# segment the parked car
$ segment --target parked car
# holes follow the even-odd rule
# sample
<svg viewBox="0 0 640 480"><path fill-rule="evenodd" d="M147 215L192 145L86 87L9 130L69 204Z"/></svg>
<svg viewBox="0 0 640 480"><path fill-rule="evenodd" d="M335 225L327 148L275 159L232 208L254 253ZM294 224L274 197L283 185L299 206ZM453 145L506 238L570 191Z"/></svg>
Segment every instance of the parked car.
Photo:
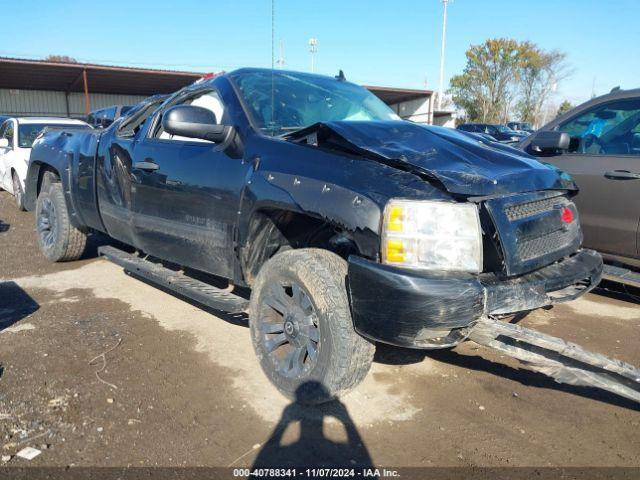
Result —
<svg viewBox="0 0 640 480"><path fill-rule="evenodd" d="M567 112L543 127L519 146L525 150L571 174L581 189L576 201L583 228L585 245L602 253L607 265L604 273L607 278L640 287L640 89L630 90L615 90L608 94L591 100Z"/></svg>
<svg viewBox="0 0 640 480"><path fill-rule="evenodd" d="M85 122L63 118L35 117L18 117L16 118L7 118L0 126L0 188L13 194L18 208L24 211L24 199L25 179L32 143L38 135L45 127L58 126L88 126Z"/></svg>
<svg viewBox="0 0 640 480"><path fill-rule="evenodd" d="M494 317L575 299L596 286L603 265L597 252L580 248L582 236L573 201L577 186L567 176L520 151L494 142L484 143L453 130L404 122L372 93L339 77L259 69L242 69L195 83L165 100L148 101L104 130L46 132L34 143L28 173L25 204L35 213L38 244L43 254L52 261L76 260L82 253L89 231L103 232L145 254L138 255L107 246L99 252L132 273L210 307L233 312L249 311L250 330L256 354L266 375L285 396L312 403L326 401L356 386L367 375L377 341L412 348L448 348L468 338L515 356L538 368L565 383L607 385L609 368L625 377L625 386L612 390L638 400L640 371L619 361L604 361L562 341L498 320ZM580 361L565 365L557 359L578 352ZM580 370L592 357L594 366L587 371Z"/></svg>
<svg viewBox="0 0 640 480"><path fill-rule="evenodd" d="M532 134L535 130L530 122L517 122L513 121L515 122L508 122L506 125L509 129L527 134Z"/></svg>
<svg viewBox="0 0 640 480"><path fill-rule="evenodd" d="M132 106L126 105L116 105L92 111L87 117L87 123L96 128L105 128L112 124L117 119L127 114L132 108Z"/></svg>
<svg viewBox="0 0 640 480"><path fill-rule="evenodd" d="M489 134L483 133L472 132L463 130L457 130L460 132L476 140L481 141L497 142L497 140Z"/></svg>
<svg viewBox="0 0 640 480"><path fill-rule="evenodd" d="M476 133L488 134L499 142L508 143L515 143L520 141L528 135L514 131L504 125L479 123L466 123L455 127L459 130Z"/></svg>

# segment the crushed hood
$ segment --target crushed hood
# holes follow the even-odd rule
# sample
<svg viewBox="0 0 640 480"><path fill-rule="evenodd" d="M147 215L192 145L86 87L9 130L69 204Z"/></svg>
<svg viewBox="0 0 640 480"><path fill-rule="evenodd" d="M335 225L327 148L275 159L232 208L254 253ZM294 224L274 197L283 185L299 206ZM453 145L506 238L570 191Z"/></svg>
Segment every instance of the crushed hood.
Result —
<svg viewBox="0 0 640 480"><path fill-rule="evenodd" d="M438 181L450 193L468 196L487 196L550 189L578 190L569 176L551 165L545 164L522 151L494 142L480 141L456 130L441 127L425 126L405 121L337 121L316 124L291 134L287 138L293 141L305 141L320 148L329 148L356 153L424 175Z"/></svg>

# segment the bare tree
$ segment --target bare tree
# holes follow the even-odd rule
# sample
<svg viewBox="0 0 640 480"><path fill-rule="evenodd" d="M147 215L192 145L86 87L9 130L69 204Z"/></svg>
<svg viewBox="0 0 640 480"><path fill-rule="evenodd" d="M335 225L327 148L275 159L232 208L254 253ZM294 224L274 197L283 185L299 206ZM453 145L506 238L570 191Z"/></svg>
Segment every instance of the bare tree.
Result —
<svg viewBox="0 0 640 480"><path fill-rule="evenodd" d="M519 76L519 100L516 106L518 120L538 124L541 120L541 113L545 104L549 99L556 87L558 82L567 77L570 73L566 64L566 54L558 51L545 52L537 46L529 42L522 42L520 46Z"/></svg>
<svg viewBox="0 0 640 480"><path fill-rule="evenodd" d="M49 55L43 60L51 62L64 63L78 63L78 62L75 58L65 55Z"/></svg>

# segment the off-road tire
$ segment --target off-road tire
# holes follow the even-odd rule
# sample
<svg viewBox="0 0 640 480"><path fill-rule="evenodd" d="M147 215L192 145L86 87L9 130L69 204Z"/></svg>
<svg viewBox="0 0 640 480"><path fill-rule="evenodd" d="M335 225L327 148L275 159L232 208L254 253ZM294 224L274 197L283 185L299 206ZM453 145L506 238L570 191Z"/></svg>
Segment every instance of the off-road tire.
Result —
<svg viewBox="0 0 640 480"><path fill-rule="evenodd" d="M334 253L318 249L298 249L278 253L263 265L252 287L249 322L254 349L263 370L269 379L286 397L304 404L317 404L329 401L352 389L364 379L370 368L375 350L375 345L356 333L352 321L345 282L347 274L347 262ZM319 338L317 344L316 357L308 371L294 376L287 376L279 369L273 353L269 354L266 345L275 334L264 334L266 329L278 322L272 322L278 312L267 304L272 287L293 284L299 285L311 302L317 323ZM305 359L310 360L310 351L306 352ZM284 322L290 317L282 315ZM292 293L292 299L297 295Z"/></svg>
<svg viewBox="0 0 640 480"><path fill-rule="evenodd" d="M22 211L26 210L24 202L24 193L21 186L17 175L15 171L12 173L13 191L14 199L18 210Z"/></svg>
<svg viewBox="0 0 640 480"><path fill-rule="evenodd" d="M38 243L41 251L50 261L57 262L71 261L79 259L83 253L86 245L87 237L86 233L74 227L70 222L69 216L61 183L57 181L53 181L50 175L43 184L37 199L35 216ZM46 227L44 223L48 224L48 230Z"/></svg>

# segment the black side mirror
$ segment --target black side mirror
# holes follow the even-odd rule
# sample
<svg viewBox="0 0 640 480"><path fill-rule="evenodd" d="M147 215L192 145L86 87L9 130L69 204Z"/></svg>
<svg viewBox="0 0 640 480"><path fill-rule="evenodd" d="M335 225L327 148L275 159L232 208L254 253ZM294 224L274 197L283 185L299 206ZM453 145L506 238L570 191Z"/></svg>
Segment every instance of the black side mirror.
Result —
<svg viewBox="0 0 640 480"><path fill-rule="evenodd" d="M170 134L185 137L207 140L218 143L225 141L228 137L233 129L231 126L219 125L215 115L212 111L202 107L187 105L179 105L168 109L162 116L162 126L165 131Z"/></svg>
<svg viewBox="0 0 640 480"><path fill-rule="evenodd" d="M530 149L536 152L549 153L561 150L567 150L570 145L570 137L568 133L556 131L539 131L533 137L530 144Z"/></svg>

